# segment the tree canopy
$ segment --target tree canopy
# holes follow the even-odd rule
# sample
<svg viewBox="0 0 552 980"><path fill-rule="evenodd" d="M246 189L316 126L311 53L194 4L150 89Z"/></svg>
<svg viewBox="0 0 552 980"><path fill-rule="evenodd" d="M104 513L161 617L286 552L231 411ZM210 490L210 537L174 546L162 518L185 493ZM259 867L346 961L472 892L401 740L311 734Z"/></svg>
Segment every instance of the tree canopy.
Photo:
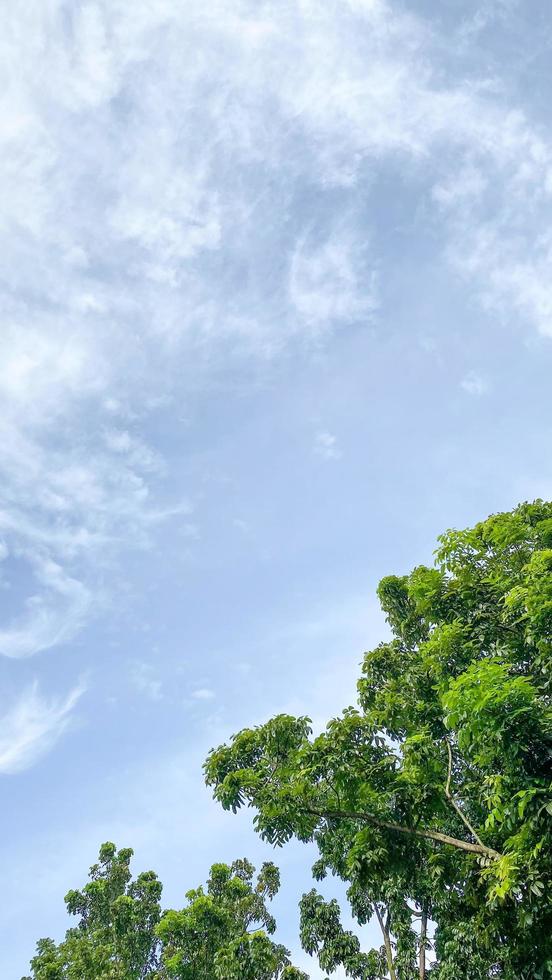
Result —
<svg viewBox="0 0 552 980"><path fill-rule="evenodd" d="M277 925L267 906L280 887L279 870L271 863L264 863L258 876L254 879L255 868L246 860L238 860L230 866L223 864L213 865L206 889L200 888L187 893L187 906L182 910L165 912L156 932L163 944L163 960L168 976L183 980L307 980L306 975L291 965L288 950L270 938Z"/></svg>
<svg viewBox="0 0 552 980"><path fill-rule="evenodd" d="M69 891L65 899L68 912L79 917L77 926L70 928L59 946L51 939L41 939L31 963L31 976L22 980L182 980L308 980L307 975L291 965L288 949L270 939L277 925L267 905L281 886L278 869L271 863L265 863L255 881L255 868L246 860L212 866L206 888L200 887L186 894L187 905L181 910L160 911L162 884L153 872L142 873L133 882L130 871L131 849L117 850L113 844L107 843L100 848L99 862L90 869L90 880L82 890Z"/></svg>
<svg viewBox="0 0 552 980"><path fill-rule="evenodd" d="M82 889L69 891L65 898L67 911L78 918L77 925L68 929L64 940L57 946L52 939L42 939L38 942L36 955L31 962L31 976L22 980L146 980L164 976L159 971L160 959L156 929L161 917L161 902L162 884L153 872L142 873L133 881L129 865L134 852L129 848L117 850L114 844L105 842L100 849L98 862L90 868L89 880Z"/></svg>
<svg viewBox="0 0 552 980"><path fill-rule="evenodd" d="M429 974L437 980L500 978L507 980L535 980L552 976L551 693L552 639L552 504L538 501L489 518L469 530L448 532L440 537L434 567L418 566L408 575L383 578L378 591L392 636L364 656L356 706L347 708L315 737L308 718L280 715L256 728L245 729L208 755L205 778L224 808L253 807L256 831L276 846L294 838L316 842L320 854L312 872L318 880L330 872L347 882L351 912L360 926L375 915L382 929L383 947L363 954L357 937L341 928L337 906L311 891L301 904L301 935L305 949L317 954L323 970L342 965L350 977L407 980Z"/></svg>

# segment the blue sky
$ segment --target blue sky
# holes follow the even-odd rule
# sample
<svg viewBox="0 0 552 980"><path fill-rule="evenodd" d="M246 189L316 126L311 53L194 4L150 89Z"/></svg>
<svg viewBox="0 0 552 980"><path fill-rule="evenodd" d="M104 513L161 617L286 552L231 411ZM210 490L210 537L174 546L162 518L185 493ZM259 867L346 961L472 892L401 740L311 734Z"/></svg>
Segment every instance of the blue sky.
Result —
<svg viewBox="0 0 552 980"><path fill-rule="evenodd" d="M135 870L153 866L165 881L165 903L176 906L216 860L275 856L253 836L249 818L221 814L202 785L201 763L208 749L236 730L283 710L309 714L318 726L352 701L361 653L386 634L374 597L378 578L430 560L437 534L537 496L552 497L551 427L552 309L552 135L549 114L552 20L544 4L512 0L388 2L381 0L187 0L31 1L6 8L0 42L1 94L0 219L2 334L0 366L0 748L2 869L9 896L0 925L0 975L16 979L25 971L37 937L64 932L63 894L81 883L103 839L136 848ZM286 878L277 906L281 938L296 949L296 898L310 885L308 848L293 846L276 855Z"/></svg>

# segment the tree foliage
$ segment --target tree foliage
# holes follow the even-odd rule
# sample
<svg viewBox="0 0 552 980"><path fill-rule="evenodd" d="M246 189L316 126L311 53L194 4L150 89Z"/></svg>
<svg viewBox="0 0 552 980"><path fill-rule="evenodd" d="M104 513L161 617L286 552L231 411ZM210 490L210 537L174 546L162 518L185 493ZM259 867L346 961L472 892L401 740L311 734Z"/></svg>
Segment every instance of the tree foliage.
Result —
<svg viewBox="0 0 552 980"><path fill-rule="evenodd" d="M291 965L288 951L270 938L277 926L267 906L280 887L279 870L271 863L264 863L256 880L254 867L244 859L229 865L223 864L213 865L206 889L201 887L187 894L188 905L180 911L169 911L164 914L157 931L163 945L163 959L168 976L183 980L296 980L307 980L306 976Z"/></svg>
<svg viewBox="0 0 552 980"><path fill-rule="evenodd" d="M206 889L200 887L187 893L187 905L181 910L160 911L161 884L154 872L145 872L133 882L130 871L131 849L118 850L108 842L100 850L99 862L90 869L90 880L81 891L69 891L65 900L68 912L79 917L77 926L69 929L59 946L50 939L40 939L31 966L31 976L23 980L202 980L309 980L306 975L291 965L288 949L270 939L277 924L266 905L279 890L279 870L271 863L264 864L256 880L254 867L246 860L212 866Z"/></svg>
<svg viewBox="0 0 552 980"><path fill-rule="evenodd" d="M104 843L100 849L98 862L91 867L88 882L82 889L69 891L65 898L67 911L78 918L78 924L67 930L65 938L58 946L50 939L41 939L37 945L37 952L31 963L31 977L24 980L146 980L153 980L159 976L159 946L155 930L161 918L160 902L162 886L154 872L144 872L133 881L129 867L133 852L128 848L119 850L111 843Z"/></svg>
<svg viewBox="0 0 552 980"><path fill-rule="evenodd" d="M293 837L319 845L314 875L336 874L347 883L352 914L361 925L375 915L382 926L383 948L362 954L356 938L342 929L337 908L313 892L303 898L301 935L306 949L317 954L324 970L342 964L349 976L365 979L387 976L401 980L430 975L437 980L500 978L507 980L535 980L552 976L551 693L552 639L552 504L538 501L492 517L465 531L449 531L440 538L434 567L420 566L407 576L389 576L380 582L379 597L393 635L364 656L356 707L349 707L314 738L308 718L281 715L256 728L246 729L209 754L205 768L207 782L225 809L254 808L255 829L268 841L280 846Z"/></svg>

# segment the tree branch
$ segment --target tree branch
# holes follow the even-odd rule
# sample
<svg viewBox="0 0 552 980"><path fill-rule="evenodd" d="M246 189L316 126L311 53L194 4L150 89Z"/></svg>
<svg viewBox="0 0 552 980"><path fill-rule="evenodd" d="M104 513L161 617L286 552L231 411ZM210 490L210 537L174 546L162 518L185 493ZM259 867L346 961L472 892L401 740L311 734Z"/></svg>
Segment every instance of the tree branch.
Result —
<svg viewBox="0 0 552 980"><path fill-rule="evenodd" d="M448 754L448 770L447 779L444 792L447 799L468 830L482 848L486 847L456 801L450 789L452 776L452 765L453 763L451 747L449 741L445 738Z"/></svg>
<svg viewBox="0 0 552 980"><path fill-rule="evenodd" d="M445 789L445 795L450 799L450 787L452 775L452 752L451 747L449 741L445 737L445 742L447 747L448 753L448 768L447 779Z"/></svg>
<svg viewBox="0 0 552 980"><path fill-rule="evenodd" d="M409 836L424 839L433 840L440 843L447 844L464 851L497 859L502 856L497 851L484 845L480 842L476 844L459 839L437 831L408 827L378 818L370 814L359 811L331 810L319 810L308 806L304 812L323 818L356 819L372 825L381 829L386 829Z"/></svg>

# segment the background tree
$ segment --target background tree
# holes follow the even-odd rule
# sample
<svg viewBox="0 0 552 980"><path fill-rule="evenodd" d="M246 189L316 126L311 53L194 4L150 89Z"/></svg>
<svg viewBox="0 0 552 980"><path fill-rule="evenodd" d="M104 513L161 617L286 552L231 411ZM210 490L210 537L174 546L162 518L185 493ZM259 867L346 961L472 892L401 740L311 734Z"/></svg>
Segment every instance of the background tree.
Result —
<svg viewBox="0 0 552 980"><path fill-rule="evenodd" d="M99 862L90 869L90 880L82 890L70 891L65 900L69 913L79 916L78 926L68 929L64 940L57 946L51 939L40 939L31 966L31 976L23 980L215 980L309 980L306 975L291 965L288 950L270 938L277 925L266 904L277 894L280 882L278 869L271 863L264 864L256 880L254 867L244 859L230 865L214 864L206 887L187 892L187 905L182 911L160 912L161 883L153 872L145 872L133 882L130 871L131 849L118 850L109 842L100 848Z"/></svg>
<svg viewBox="0 0 552 980"><path fill-rule="evenodd" d="M352 914L361 925L375 913L383 930L383 948L360 960L335 916L335 908L313 894L302 899L302 934L305 948L318 954L322 967L343 964L352 977L382 976L381 955L385 958L385 975L403 980L429 973L427 923L434 922L435 963L430 967L434 980L481 980L492 976L518 980L552 977L552 834L550 681L552 661L552 504L538 501L492 517L465 531L450 531L441 537L434 567L417 567L409 576L390 576L380 583L379 594L393 637L365 655L356 708L348 708L314 739L308 719L282 715L257 728L243 730L227 744L211 752L206 763L206 780L225 809L253 806L257 831L277 846L293 837L316 841L321 856L313 871L318 879L330 871L347 882Z"/></svg>
<svg viewBox="0 0 552 980"><path fill-rule="evenodd" d="M57 945L50 939L41 939L37 945L37 952L31 963L31 976L23 980L147 980L156 980L160 975L159 943L155 930L161 918L160 902L162 886L156 875L152 871L143 873L133 880L130 872L131 848L117 850L114 844L106 843L100 848L99 861L90 868L90 880L82 890L72 890L66 895L65 902L69 913L79 917L77 926L69 929L63 942Z"/></svg>
<svg viewBox="0 0 552 980"><path fill-rule="evenodd" d="M264 863L255 881L255 867L245 860L239 860L230 865L216 864L212 866L206 889L201 887L187 893L188 904L183 910L165 912L157 931L163 945L163 959L168 976L185 980L307 980L306 975L291 965L288 950L271 939L277 925L267 906L280 887L279 870L271 863Z"/></svg>

